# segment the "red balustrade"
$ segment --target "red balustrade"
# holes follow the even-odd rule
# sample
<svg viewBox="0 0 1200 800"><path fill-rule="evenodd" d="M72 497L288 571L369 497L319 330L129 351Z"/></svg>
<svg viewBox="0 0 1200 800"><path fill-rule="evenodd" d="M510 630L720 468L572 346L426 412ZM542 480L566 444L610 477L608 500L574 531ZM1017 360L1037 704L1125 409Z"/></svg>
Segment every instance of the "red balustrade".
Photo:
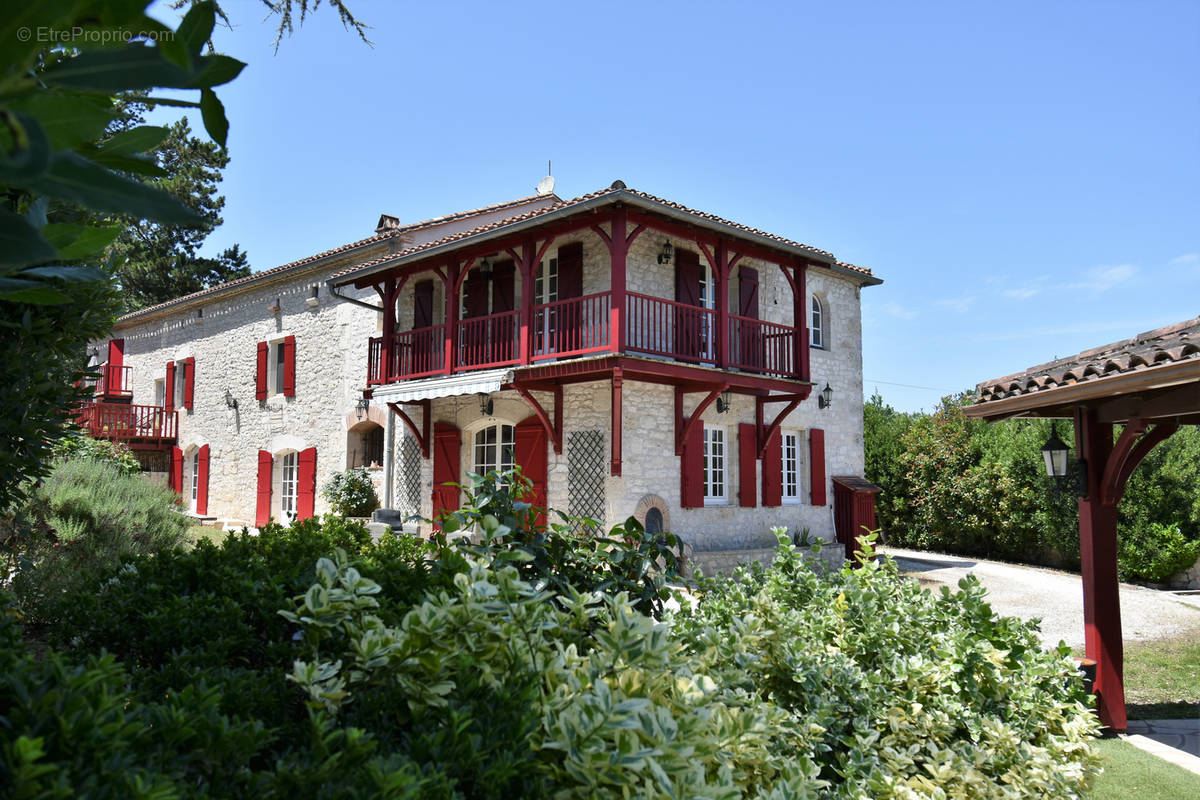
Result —
<svg viewBox="0 0 1200 800"><path fill-rule="evenodd" d="M370 337L368 341L367 380L367 384L371 386L380 384L384 382L382 353L383 351L383 342L382 337Z"/></svg>
<svg viewBox="0 0 1200 800"><path fill-rule="evenodd" d="M795 375L794 356L794 328L735 315L729 317L729 357L730 366L744 370L789 377Z"/></svg>
<svg viewBox="0 0 1200 800"><path fill-rule="evenodd" d="M167 411L160 406L137 405L118 403L89 403L81 407L77 416L77 422L90 436L134 444L169 444L177 438L177 411Z"/></svg>
<svg viewBox="0 0 1200 800"><path fill-rule="evenodd" d="M604 292L535 306L533 310L533 356L535 360L564 357L606 351L610 348L609 327L610 293Z"/></svg>
<svg viewBox="0 0 1200 800"><path fill-rule="evenodd" d="M626 346L627 350L678 358L682 360L716 362L716 311L631 292L627 296L626 323Z"/></svg>
<svg viewBox="0 0 1200 800"><path fill-rule="evenodd" d="M520 359L520 310L515 310L486 316L463 319L458 326L458 347L456 367L467 369L500 366L517 363Z"/></svg>

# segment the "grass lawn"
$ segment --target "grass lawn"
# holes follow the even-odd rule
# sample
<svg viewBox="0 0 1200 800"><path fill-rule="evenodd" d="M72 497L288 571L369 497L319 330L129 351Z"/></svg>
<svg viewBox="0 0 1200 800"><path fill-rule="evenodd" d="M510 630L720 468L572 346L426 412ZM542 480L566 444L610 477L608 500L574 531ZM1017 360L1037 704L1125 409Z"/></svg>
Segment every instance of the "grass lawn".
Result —
<svg viewBox="0 0 1200 800"><path fill-rule="evenodd" d="M1143 751L1118 738L1096 740L1095 744L1102 757L1104 773L1097 778L1090 797L1094 800L1181 800L1185 798L1200 798L1200 776Z"/></svg>
<svg viewBox="0 0 1200 800"><path fill-rule="evenodd" d="M198 525L193 525L188 532L188 540L194 544L202 540L206 540L210 541L214 544L218 545L225 539L228 534L222 529Z"/></svg>
<svg viewBox="0 0 1200 800"><path fill-rule="evenodd" d="M1200 718L1200 631L1192 631L1177 638L1127 644L1125 650L1125 686L1128 715L1133 719Z"/></svg>

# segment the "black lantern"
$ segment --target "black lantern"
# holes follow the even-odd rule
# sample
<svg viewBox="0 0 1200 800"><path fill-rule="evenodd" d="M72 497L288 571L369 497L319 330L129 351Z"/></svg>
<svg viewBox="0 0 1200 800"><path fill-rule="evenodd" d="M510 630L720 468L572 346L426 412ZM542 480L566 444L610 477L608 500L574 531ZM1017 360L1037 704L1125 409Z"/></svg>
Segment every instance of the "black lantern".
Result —
<svg viewBox="0 0 1200 800"><path fill-rule="evenodd" d="M480 403L480 412L482 416L487 417L491 416L493 413L493 401L489 394L479 393Z"/></svg>
<svg viewBox="0 0 1200 800"><path fill-rule="evenodd" d="M493 266L489 258L485 257L482 261L480 267L481 274L486 280L491 280L493 273Z"/></svg>
<svg viewBox="0 0 1200 800"><path fill-rule="evenodd" d="M1059 479L1067 477L1069 460L1069 446L1059 438L1056 428L1056 421L1052 425L1051 437L1041 449L1045 463L1047 475L1052 478Z"/></svg>
<svg viewBox="0 0 1200 800"><path fill-rule="evenodd" d="M822 409L830 407L832 403L833 390L828 383L819 394L818 399L818 407Z"/></svg>
<svg viewBox="0 0 1200 800"><path fill-rule="evenodd" d="M238 407L238 402L232 395L230 390L226 389L224 396L224 399L228 408L236 411Z"/></svg>
<svg viewBox="0 0 1200 800"><path fill-rule="evenodd" d="M370 400L365 397L360 397L356 404L355 414L356 412L356 418L361 421L367 414L370 404Z"/></svg>
<svg viewBox="0 0 1200 800"><path fill-rule="evenodd" d="M665 240L661 251L657 258L658 264L669 264L673 255L674 248L673 247L669 240Z"/></svg>
<svg viewBox="0 0 1200 800"><path fill-rule="evenodd" d="M717 413L722 414L726 413L730 410L732 397L730 390L724 390L718 397L716 401L716 407Z"/></svg>

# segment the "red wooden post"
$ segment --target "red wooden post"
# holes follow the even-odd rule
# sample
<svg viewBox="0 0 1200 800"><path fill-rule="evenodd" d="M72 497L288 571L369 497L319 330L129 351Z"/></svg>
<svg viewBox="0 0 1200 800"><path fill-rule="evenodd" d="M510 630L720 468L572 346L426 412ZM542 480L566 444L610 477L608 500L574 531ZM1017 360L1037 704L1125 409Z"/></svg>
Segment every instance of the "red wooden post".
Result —
<svg viewBox="0 0 1200 800"><path fill-rule="evenodd" d="M444 283L446 290L446 318L442 374L448 375L452 374L455 361L455 342L458 335L459 295L459 267L457 259L453 259L448 266Z"/></svg>
<svg viewBox="0 0 1200 800"><path fill-rule="evenodd" d="M1102 503L1102 479L1112 450L1113 432L1112 423L1099 423L1088 409L1076 408L1076 426L1077 452L1086 460L1087 496L1078 500L1086 655L1097 662L1095 690L1101 723L1117 731L1124 731L1127 727L1123 682L1123 649L1117 564L1117 505Z"/></svg>
<svg viewBox="0 0 1200 800"><path fill-rule="evenodd" d="M800 380L810 381L810 340L807 323L807 299L806 280L807 266L799 262L794 269L794 299L795 355L793 369L797 371Z"/></svg>
<svg viewBox="0 0 1200 800"><path fill-rule="evenodd" d="M716 340L716 356L718 368L725 369L729 364L729 322L727 281L729 272L727 250L724 240L718 240L714 251L716 263L712 265L715 300L717 315L715 336Z"/></svg>
<svg viewBox="0 0 1200 800"><path fill-rule="evenodd" d="M619 354L624 351L626 339L625 321L626 313L626 274L628 245L626 229L627 221L627 213L625 207L621 206L615 209L612 221L610 250L611 270L610 343L612 352ZM613 461L613 475L620 475L619 446ZM618 384L614 382L614 393L619 391Z"/></svg>
<svg viewBox="0 0 1200 800"><path fill-rule="evenodd" d="M622 401L623 379L623 370L618 367L613 369L611 380L611 453L610 474L615 477L622 475L622 424L623 406ZM556 404L561 407L561 401Z"/></svg>
<svg viewBox="0 0 1200 800"><path fill-rule="evenodd" d="M536 242L529 237L522 245L520 265L522 288L521 292L522 296L520 322L520 364L527 365L532 363L534 327L533 307L537 265L533 263L536 256Z"/></svg>
<svg viewBox="0 0 1200 800"><path fill-rule="evenodd" d="M385 285L385 290L382 297L383 309L382 353L380 357L379 374L381 383L386 384L390 382L393 376L393 371L396 365L392 365L392 354L394 350L396 327L395 311L396 307L396 283L395 279L388 279Z"/></svg>

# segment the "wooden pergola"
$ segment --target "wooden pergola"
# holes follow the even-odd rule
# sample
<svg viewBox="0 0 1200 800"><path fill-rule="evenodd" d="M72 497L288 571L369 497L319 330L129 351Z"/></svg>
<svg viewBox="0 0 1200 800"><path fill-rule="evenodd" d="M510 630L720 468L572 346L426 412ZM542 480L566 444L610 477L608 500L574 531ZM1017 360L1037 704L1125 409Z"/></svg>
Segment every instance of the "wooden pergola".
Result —
<svg viewBox="0 0 1200 800"><path fill-rule="evenodd" d="M978 384L976 402L964 410L968 416L992 421L1019 416L1074 419L1076 455L1085 476L1078 501L1086 654L1097 663L1095 690L1101 722L1117 732L1127 728L1123 683L1123 649L1117 571L1117 508L1130 475L1147 454L1184 424L1200 424L1200 317L1031 368L1021 373ZM1122 426L1119 436L1115 436L1116 425Z"/></svg>

